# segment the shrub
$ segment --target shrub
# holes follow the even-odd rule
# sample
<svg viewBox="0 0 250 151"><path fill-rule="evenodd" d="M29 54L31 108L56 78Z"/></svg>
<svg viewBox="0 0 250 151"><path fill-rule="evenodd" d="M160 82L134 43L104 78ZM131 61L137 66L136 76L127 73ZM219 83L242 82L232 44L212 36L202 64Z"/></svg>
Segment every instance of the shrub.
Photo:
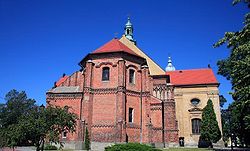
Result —
<svg viewBox="0 0 250 151"><path fill-rule="evenodd" d="M85 136L85 148L86 150L90 150L91 149L90 146L90 142L88 129L86 127Z"/></svg>
<svg viewBox="0 0 250 151"><path fill-rule="evenodd" d="M212 149L212 142L210 141L205 140L200 137L198 143L198 148L207 148L211 147Z"/></svg>
<svg viewBox="0 0 250 151"><path fill-rule="evenodd" d="M125 144L116 144L105 148L105 151L161 151L161 150L153 148L153 147L148 145L136 143L129 143Z"/></svg>
<svg viewBox="0 0 250 151"><path fill-rule="evenodd" d="M57 150L57 147L53 145L52 145L49 144L45 146L44 150Z"/></svg>

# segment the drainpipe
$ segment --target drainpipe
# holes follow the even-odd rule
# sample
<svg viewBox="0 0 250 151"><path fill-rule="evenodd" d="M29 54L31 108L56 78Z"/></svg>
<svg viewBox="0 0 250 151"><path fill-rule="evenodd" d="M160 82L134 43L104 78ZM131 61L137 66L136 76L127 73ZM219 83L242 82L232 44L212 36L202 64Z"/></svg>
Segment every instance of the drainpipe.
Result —
<svg viewBox="0 0 250 151"><path fill-rule="evenodd" d="M162 108L162 139L164 149L165 147L165 133L164 132L165 126L164 121L165 123L164 118L164 102L165 101L161 100Z"/></svg>
<svg viewBox="0 0 250 151"><path fill-rule="evenodd" d="M84 106L82 106L84 95L84 83L85 85L84 80L85 80L84 71L85 70L84 67L80 66L82 67L81 75L82 74L84 78L83 77L82 90L82 96L80 102L80 126L79 124L80 128L80 137L78 134L78 139L81 139L81 141L84 141L85 135L84 137L85 131L85 129L83 129L83 127L82 122L83 124L84 122L84 127L85 127L85 121L83 122L82 117L82 107Z"/></svg>

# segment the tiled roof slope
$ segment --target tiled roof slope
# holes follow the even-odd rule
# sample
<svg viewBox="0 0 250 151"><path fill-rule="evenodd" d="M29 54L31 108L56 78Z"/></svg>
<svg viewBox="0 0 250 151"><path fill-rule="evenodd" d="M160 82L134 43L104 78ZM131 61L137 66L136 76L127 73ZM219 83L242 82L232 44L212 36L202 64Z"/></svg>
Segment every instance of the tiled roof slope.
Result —
<svg viewBox="0 0 250 151"><path fill-rule="evenodd" d="M130 41L123 35L121 39L120 37L120 42L121 42L128 47L135 53L140 56L146 59L147 61L147 63L149 67L150 75L164 75L165 73L165 71L158 65L148 56L141 50L132 42Z"/></svg>
<svg viewBox="0 0 250 151"><path fill-rule="evenodd" d="M138 55L125 45L117 39L112 39L112 40L108 42L99 48L92 52L92 54L106 53L113 52L125 52L136 56L140 56Z"/></svg>
<svg viewBox="0 0 250 151"><path fill-rule="evenodd" d="M69 92L73 93L77 92L81 92L79 86L59 86L61 87L57 87L55 88L50 90L49 92L56 93L68 93L66 92L70 93Z"/></svg>
<svg viewBox="0 0 250 151"><path fill-rule="evenodd" d="M56 82L56 85L57 87L61 85L69 76L66 75L62 77Z"/></svg>
<svg viewBox="0 0 250 151"><path fill-rule="evenodd" d="M170 71L165 74L170 75L170 83L174 85L187 85L204 84L219 84L212 70L213 69L194 69L190 70L182 70Z"/></svg>

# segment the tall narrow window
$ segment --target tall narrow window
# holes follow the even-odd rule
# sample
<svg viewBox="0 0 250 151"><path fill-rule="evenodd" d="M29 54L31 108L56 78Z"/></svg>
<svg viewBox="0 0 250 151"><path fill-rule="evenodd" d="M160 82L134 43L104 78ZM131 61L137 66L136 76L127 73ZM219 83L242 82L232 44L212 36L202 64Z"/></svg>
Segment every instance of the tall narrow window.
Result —
<svg viewBox="0 0 250 151"><path fill-rule="evenodd" d="M199 119L192 119L192 133L195 134L200 134L200 126L201 120Z"/></svg>
<svg viewBox="0 0 250 151"><path fill-rule="evenodd" d="M67 138L67 131L63 131L62 136L62 138Z"/></svg>
<svg viewBox="0 0 250 151"><path fill-rule="evenodd" d="M109 67L104 67L102 71L102 81L109 81L109 77L110 71Z"/></svg>
<svg viewBox="0 0 250 151"><path fill-rule="evenodd" d="M127 36L129 33L129 29L127 29Z"/></svg>
<svg viewBox="0 0 250 151"><path fill-rule="evenodd" d="M129 71L129 83L135 84L135 70L131 69Z"/></svg>
<svg viewBox="0 0 250 151"><path fill-rule="evenodd" d="M134 119L134 109L133 108L129 108L129 123L133 123Z"/></svg>

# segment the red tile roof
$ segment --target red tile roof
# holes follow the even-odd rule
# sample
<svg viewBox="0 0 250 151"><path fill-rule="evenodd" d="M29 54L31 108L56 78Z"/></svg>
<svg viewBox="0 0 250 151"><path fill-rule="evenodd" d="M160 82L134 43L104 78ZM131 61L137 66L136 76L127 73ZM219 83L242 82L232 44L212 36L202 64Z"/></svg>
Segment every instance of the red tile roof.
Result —
<svg viewBox="0 0 250 151"><path fill-rule="evenodd" d="M174 85L187 85L204 84L219 84L212 70L213 69L194 69L190 70L184 70L168 71L166 74L170 76L170 83Z"/></svg>
<svg viewBox="0 0 250 151"><path fill-rule="evenodd" d="M119 39L112 39L112 40L108 42L99 48L92 52L92 54L104 53L115 52L125 52L133 55L138 56L137 54L125 45L118 40Z"/></svg>
<svg viewBox="0 0 250 151"><path fill-rule="evenodd" d="M64 75L66 76L61 77L56 83L56 85L57 87L61 85L68 77L69 76Z"/></svg>

